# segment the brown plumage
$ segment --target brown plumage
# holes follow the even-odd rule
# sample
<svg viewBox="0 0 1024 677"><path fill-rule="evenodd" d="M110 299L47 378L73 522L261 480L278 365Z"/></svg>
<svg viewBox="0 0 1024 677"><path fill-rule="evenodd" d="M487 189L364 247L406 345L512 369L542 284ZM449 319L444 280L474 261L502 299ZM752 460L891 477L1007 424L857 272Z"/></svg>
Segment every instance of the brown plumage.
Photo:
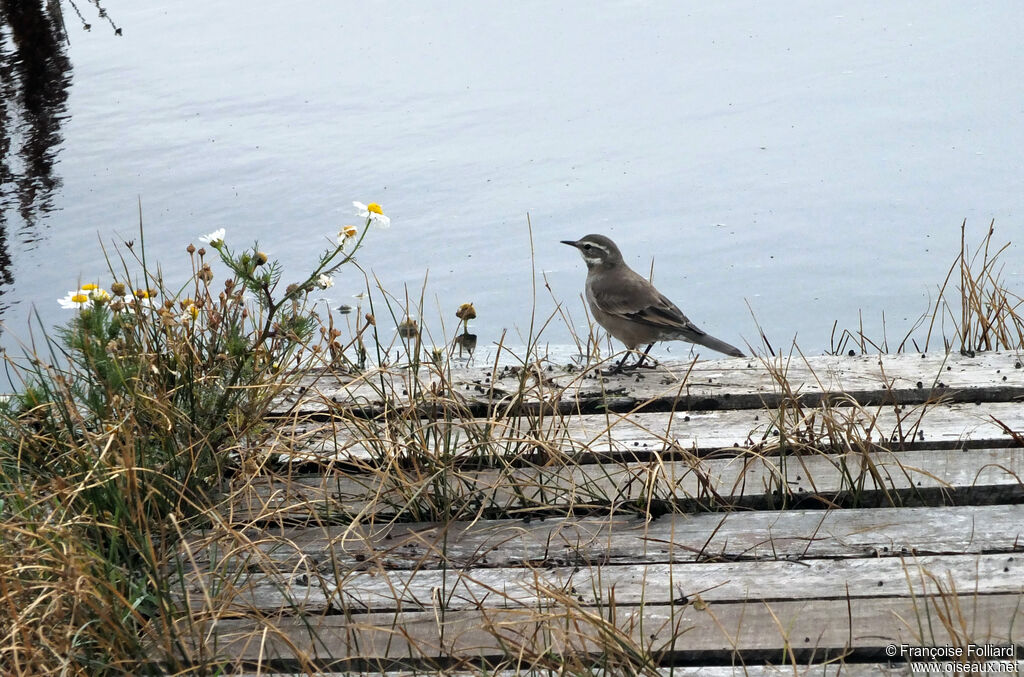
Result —
<svg viewBox="0 0 1024 677"><path fill-rule="evenodd" d="M678 307L662 294L647 280L631 269L624 261L618 248L612 240L602 235L590 234L577 241L561 241L579 250L587 265L586 296L595 320L631 351L647 343L647 348L635 366L639 367L655 342L669 340L682 340L701 345L729 356L744 357L742 351L706 333L693 324ZM615 368L620 371L626 358Z"/></svg>

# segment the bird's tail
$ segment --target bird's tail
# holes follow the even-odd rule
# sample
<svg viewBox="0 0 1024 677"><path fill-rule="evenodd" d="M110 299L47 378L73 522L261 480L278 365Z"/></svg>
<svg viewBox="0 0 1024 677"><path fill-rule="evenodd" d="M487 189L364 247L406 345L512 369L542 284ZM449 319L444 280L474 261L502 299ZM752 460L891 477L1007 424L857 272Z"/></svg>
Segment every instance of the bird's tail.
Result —
<svg viewBox="0 0 1024 677"><path fill-rule="evenodd" d="M704 334L695 339L689 339L694 342L726 355L734 357L745 357L744 353L735 347L708 334Z"/></svg>

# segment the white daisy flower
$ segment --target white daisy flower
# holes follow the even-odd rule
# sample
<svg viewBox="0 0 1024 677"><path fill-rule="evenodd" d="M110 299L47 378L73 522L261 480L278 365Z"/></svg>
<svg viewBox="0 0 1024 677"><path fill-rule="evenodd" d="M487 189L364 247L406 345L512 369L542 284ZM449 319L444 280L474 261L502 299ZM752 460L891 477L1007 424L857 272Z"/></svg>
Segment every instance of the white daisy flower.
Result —
<svg viewBox="0 0 1024 677"><path fill-rule="evenodd" d="M186 324L196 319L199 314L199 308L194 303L187 299L186 300L179 317L179 321Z"/></svg>
<svg viewBox="0 0 1024 677"><path fill-rule="evenodd" d="M151 309L156 307L156 305L150 297L138 297L127 302L126 309L130 312L137 312L146 309Z"/></svg>
<svg viewBox="0 0 1024 677"><path fill-rule="evenodd" d="M199 241L207 243L214 247L217 247L223 244L226 231L224 228L220 228L204 236L199 237Z"/></svg>
<svg viewBox="0 0 1024 677"><path fill-rule="evenodd" d="M321 289L328 289L334 285L334 281L332 277L325 274L321 274L316 281L316 285Z"/></svg>
<svg viewBox="0 0 1024 677"><path fill-rule="evenodd" d="M97 287L89 291L89 296L92 301L97 302L105 302L110 300L110 296L108 292L101 288Z"/></svg>
<svg viewBox="0 0 1024 677"><path fill-rule="evenodd" d="M336 243L340 246L346 244L349 240L353 238L358 234L358 230L355 226L349 225L345 225L339 232L336 238Z"/></svg>
<svg viewBox="0 0 1024 677"><path fill-rule="evenodd" d="M90 291L80 289L73 291L69 291L66 296L58 300L60 307L64 309L77 309L88 308L93 305L93 300L90 296Z"/></svg>
<svg viewBox="0 0 1024 677"><path fill-rule="evenodd" d="M377 203L365 204L354 200L353 205L358 211L359 216L367 218L370 224L382 229L390 227L390 218L384 215L381 206Z"/></svg>

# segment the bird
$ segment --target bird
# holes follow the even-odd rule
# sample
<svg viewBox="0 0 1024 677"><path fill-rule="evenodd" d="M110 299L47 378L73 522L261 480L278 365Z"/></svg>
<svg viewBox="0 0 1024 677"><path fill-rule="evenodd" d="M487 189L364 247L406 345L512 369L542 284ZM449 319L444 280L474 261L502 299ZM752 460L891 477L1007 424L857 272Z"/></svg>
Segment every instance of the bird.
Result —
<svg viewBox="0 0 1024 677"><path fill-rule="evenodd" d="M735 347L706 333L693 324L677 306L655 288L653 284L630 268L625 262L619 249L610 238L599 234L589 234L578 240L561 240L562 243L576 248L581 254L588 268L585 290L588 303L595 320L615 338L624 343L628 352L610 373L621 372L626 359L639 345L648 344L632 370L641 366L655 342L669 340L682 340L707 347L717 352L734 357L745 357L744 353Z"/></svg>

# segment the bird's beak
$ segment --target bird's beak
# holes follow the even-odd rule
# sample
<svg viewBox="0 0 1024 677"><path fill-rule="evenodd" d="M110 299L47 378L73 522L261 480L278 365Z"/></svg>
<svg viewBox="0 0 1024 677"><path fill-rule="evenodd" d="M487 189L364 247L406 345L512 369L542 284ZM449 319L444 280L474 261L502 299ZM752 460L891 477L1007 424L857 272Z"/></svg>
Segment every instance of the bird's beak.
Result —
<svg viewBox="0 0 1024 677"><path fill-rule="evenodd" d="M577 242L575 241L570 241L564 240L560 242L562 243L571 246L578 247Z"/></svg>

